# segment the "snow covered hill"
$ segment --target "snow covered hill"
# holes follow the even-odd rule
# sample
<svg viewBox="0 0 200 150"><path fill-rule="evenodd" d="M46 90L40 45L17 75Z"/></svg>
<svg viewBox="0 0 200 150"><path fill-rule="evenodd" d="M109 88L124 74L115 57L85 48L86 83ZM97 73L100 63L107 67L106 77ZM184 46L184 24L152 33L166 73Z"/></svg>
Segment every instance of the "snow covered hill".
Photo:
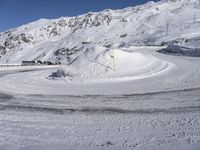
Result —
<svg viewBox="0 0 200 150"><path fill-rule="evenodd" d="M46 60L59 61L66 64L72 64L76 59L81 57L84 59L86 53L96 51L96 56L99 55L97 47L105 50L118 47L125 47L131 45L163 45L170 41L186 43L188 39L200 36L200 0L163 0L159 2L149 2L144 5L117 10L105 10L101 12L89 12L89 13L74 17L63 17L56 19L49 20L47 19L41 19L23 26L0 33L0 63L19 63L23 60Z"/></svg>
<svg viewBox="0 0 200 150"><path fill-rule="evenodd" d="M41 19L23 26L0 33L0 63L11 63L18 64L25 60L36 60L60 62L68 66L66 72L70 75L68 80L73 81L79 80L84 81L100 79L110 79L110 77L120 78L125 77L134 76L134 78L139 74L145 77L150 75L152 70L153 74L161 71L172 65L170 63L153 58L145 54L145 56L140 53L129 53L123 50L131 46L162 46L170 43L179 44L186 46L193 46L197 47L200 39L200 0L163 0L159 2L149 2L144 5L117 10L105 10L101 12L89 12L89 13L74 17L62 17L58 19L54 19L50 20L46 19ZM116 60L112 60L114 56ZM115 71L117 68L117 74Z"/></svg>

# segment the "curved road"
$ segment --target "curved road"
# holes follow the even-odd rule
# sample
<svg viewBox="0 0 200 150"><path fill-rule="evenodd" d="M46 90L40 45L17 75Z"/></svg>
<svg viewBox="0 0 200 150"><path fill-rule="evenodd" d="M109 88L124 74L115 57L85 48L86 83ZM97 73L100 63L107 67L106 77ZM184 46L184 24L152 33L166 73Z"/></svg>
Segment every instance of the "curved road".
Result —
<svg viewBox="0 0 200 150"><path fill-rule="evenodd" d="M146 48L139 53L151 55L174 65L170 70L162 74L148 78L130 81L92 84L67 84L60 80L56 85L54 80L50 84L45 81L41 82L41 76L35 80L30 80L27 87L27 79L36 79L32 76L37 76L43 72L47 75L55 69L39 70L28 70L9 72L3 71L0 76L0 92L0 150L47 149L53 149L57 148L61 149L89 149L93 150L100 149L146 149L159 150L172 145L185 145L189 147L194 145L199 147L200 139L200 63L200 58L170 56L161 54L155 52L155 48ZM57 87L62 87L66 85L65 89L61 89L59 94ZM39 90L35 87L39 81L41 84ZM55 91L46 85L54 85ZM47 93L48 90L52 90L52 94ZM21 86L28 88L17 89ZM11 80L14 79L19 79L20 76L22 80ZM75 90L79 91L79 93L73 91ZM66 94L62 94L65 90Z"/></svg>

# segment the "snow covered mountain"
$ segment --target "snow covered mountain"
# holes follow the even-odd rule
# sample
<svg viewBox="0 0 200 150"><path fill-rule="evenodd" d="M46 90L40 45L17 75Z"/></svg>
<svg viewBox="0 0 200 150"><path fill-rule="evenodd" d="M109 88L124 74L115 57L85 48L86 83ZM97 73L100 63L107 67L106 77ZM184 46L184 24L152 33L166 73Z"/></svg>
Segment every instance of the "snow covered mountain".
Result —
<svg viewBox="0 0 200 150"><path fill-rule="evenodd" d="M118 47L125 47L131 45L163 45L169 42L174 42L183 43L192 42L195 40L199 40L200 34L200 0L163 0L159 2L149 2L144 5L117 10L105 10L101 12L89 12L89 13L74 17L63 17L56 19L49 20L47 19L41 19L23 26L0 33L0 63L21 63L22 60L44 60L59 61L69 65L75 62L76 59L88 57L89 60L91 54L95 58L103 54L106 50Z"/></svg>

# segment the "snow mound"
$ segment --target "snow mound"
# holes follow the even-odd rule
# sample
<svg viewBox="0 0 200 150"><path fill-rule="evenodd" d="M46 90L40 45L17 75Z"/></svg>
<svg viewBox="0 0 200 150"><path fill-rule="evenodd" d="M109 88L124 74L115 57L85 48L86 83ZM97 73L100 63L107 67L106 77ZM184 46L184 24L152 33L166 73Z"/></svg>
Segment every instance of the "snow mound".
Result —
<svg viewBox="0 0 200 150"><path fill-rule="evenodd" d="M139 52L130 52L119 49L106 49L102 47L96 47L96 48L85 52L82 56L78 58L69 66L65 68L66 73L67 72L71 72L69 73L74 75L72 76L66 76L65 79L68 82L101 82L116 81L133 80L138 79L145 78L157 75L162 72L168 69L173 65L168 62L164 61L147 54L143 54Z"/></svg>

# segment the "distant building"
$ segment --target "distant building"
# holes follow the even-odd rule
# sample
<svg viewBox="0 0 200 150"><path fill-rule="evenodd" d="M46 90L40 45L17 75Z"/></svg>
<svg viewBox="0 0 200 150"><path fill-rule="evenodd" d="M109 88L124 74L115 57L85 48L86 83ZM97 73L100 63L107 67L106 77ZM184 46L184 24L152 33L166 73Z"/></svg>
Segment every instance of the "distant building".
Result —
<svg viewBox="0 0 200 150"><path fill-rule="evenodd" d="M55 65L62 64L60 62L56 62L54 63L50 61L22 61L22 64L20 65L25 66L29 66L42 65Z"/></svg>
<svg viewBox="0 0 200 150"><path fill-rule="evenodd" d="M32 66L37 64L36 61L22 61L22 64L20 65L25 66Z"/></svg>

